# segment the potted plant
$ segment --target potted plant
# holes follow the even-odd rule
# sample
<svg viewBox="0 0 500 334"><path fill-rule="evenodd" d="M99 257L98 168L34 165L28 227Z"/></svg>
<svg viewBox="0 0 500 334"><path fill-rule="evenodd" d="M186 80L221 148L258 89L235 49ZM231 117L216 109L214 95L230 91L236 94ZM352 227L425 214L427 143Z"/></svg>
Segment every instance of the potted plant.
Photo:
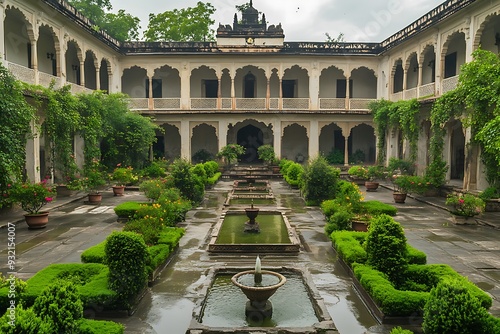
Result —
<svg viewBox="0 0 500 334"><path fill-rule="evenodd" d="M226 166L230 166L233 161L236 162L238 157L241 155L245 153L245 149L243 146L236 144L230 144L225 146L217 153L217 157L222 158L226 161Z"/></svg>
<svg viewBox="0 0 500 334"><path fill-rule="evenodd" d="M267 145L262 145L257 149L258 157L261 160L266 164L270 166L277 163L277 158L275 154L274 148L272 145L266 144Z"/></svg>
<svg viewBox="0 0 500 334"><path fill-rule="evenodd" d="M375 191L379 188L379 183L380 182L376 181L384 177L384 168L381 166L371 166L367 168L367 173L368 179L369 180L365 181L365 186L367 191Z"/></svg>
<svg viewBox="0 0 500 334"><path fill-rule="evenodd" d="M113 171L110 178L114 181L115 185L112 187L113 189L114 196L123 196L126 185L130 184L134 179L133 168L129 166L130 167L121 167L121 164L118 164L116 168Z"/></svg>
<svg viewBox="0 0 500 334"><path fill-rule="evenodd" d="M485 202L480 198L474 195L466 193L465 194L459 193L450 193L447 197L445 204L451 207L451 212L454 216L454 220L458 223L461 219L459 217L458 221L456 216L463 217L464 223L470 218L480 214L484 211L485 207Z"/></svg>
<svg viewBox="0 0 500 334"><path fill-rule="evenodd" d="M364 185L365 181L368 180L368 169L364 167L359 165L355 165L355 166L350 167L348 171L349 178L354 182L359 185Z"/></svg>
<svg viewBox="0 0 500 334"><path fill-rule="evenodd" d="M104 175L103 169L100 163L97 159L93 159L91 163L85 168L85 176L83 182L84 187L88 193L88 204L99 204L102 199L102 195L100 192L101 187L105 185L106 181Z"/></svg>
<svg viewBox="0 0 500 334"><path fill-rule="evenodd" d="M404 203L406 199L407 193L414 193L421 194L425 192L429 187L429 183L425 178L420 176L406 175L393 175L392 179L394 187L393 197L396 203Z"/></svg>
<svg viewBox="0 0 500 334"><path fill-rule="evenodd" d="M19 203L22 209L28 213L24 215L27 224L30 229L37 229L44 228L48 222L49 211L42 211L42 208L47 204L53 201L55 195L55 191L51 186L47 184L47 178L42 181L37 183L32 183L28 182L15 184L10 188L9 197L15 202Z"/></svg>

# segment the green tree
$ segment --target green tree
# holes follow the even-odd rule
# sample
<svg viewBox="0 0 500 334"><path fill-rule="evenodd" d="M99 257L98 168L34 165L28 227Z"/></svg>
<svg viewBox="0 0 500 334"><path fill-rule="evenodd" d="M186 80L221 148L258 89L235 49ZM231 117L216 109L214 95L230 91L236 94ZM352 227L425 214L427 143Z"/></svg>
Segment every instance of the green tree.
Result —
<svg viewBox="0 0 500 334"><path fill-rule="evenodd" d="M116 14L109 12L113 9L110 0L68 0L71 5L72 5L95 24L95 29L102 29L115 38L120 41L133 40L138 39L139 33L138 34L140 19L126 12L122 9Z"/></svg>
<svg viewBox="0 0 500 334"><path fill-rule="evenodd" d="M193 203L199 203L203 199L204 193L204 182L198 175L194 174L191 163L184 159L176 159L171 166L171 174L174 179L174 183L175 187L179 189L183 197L189 200Z"/></svg>
<svg viewBox="0 0 500 334"><path fill-rule="evenodd" d="M306 165L303 175L302 191L307 202L313 205L318 205L325 200L332 199L335 197L336 185L340 175L340 170L330 166L324 157L319 156Z"/></svg>
<svg viewBox="0 0 500 334"><path fill-rule="evenodd" d="M211 41L215 40L214 35L215 31L209 27L215 22L211 17L215 12L215 8L209 3L205 3L198 1L196 7L189 7L181 9L176 9L158 14L150 13L148 28L144 34L147 41Z"/></svg>

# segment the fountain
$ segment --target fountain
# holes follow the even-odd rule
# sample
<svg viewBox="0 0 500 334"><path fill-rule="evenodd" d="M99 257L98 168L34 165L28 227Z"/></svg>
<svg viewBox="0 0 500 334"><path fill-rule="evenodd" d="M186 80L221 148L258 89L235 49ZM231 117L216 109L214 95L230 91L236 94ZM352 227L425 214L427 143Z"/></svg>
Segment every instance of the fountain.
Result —
<svg viewBox="0 0 500 334"><path fill-rule="evenodd" d="M259 208L254 208L253 201L254 200L252 200L250 208L245 208L245 212L247 216L249 219L245 224L244 228L244 232L249 233L260 233L260 228L259 223L255 220L258 215L259 211Z"/></svg>
<svg viewBox="0 0 500 334"><path fill-rule="evenodd" d="M286 283L286 278L281 274L276 272L265 270L261 270L260 258L258 256L256 260L255 270L248 270L235 274L231 279L232 283L241 289L248 299L245 309L245 316L253 321L261 321L272 317L273 310L271 301L268 300L276 291L279 288Z"/></svg>

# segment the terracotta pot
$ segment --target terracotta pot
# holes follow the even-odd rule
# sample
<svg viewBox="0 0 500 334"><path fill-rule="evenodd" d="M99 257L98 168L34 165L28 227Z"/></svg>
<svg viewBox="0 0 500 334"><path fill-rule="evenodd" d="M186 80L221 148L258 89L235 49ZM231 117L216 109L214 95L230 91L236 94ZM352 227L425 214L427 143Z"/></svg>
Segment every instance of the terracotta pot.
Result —
<svg viewBox="0 0 500 334"><path fill-rule="evenodd" d="M357 231L364 232L368 231L368 222L364 221L360 221L355 220L351 221L351 228L353 231Z"/></svg>
<svg viewBox="0 0 500 334"><path fill-rule="evenodd" d="M370 181L366 181L365 183L366 191L368 191L372 192L377 190L379 186L379 183L377 182Z"/></svg>
<svg viewBox="0 0 500 334"><path fill-rule="evenodd" d="M75 190L71 190L65 185L57 185L56 188L57 197L66 197L73 196L76 192Z"/></svg>
<svg viewBox="0 0 500 334"><path fill-rule="evenodd" d="M34 214L25 214L24 217L29 229L38 229L45 228L48 222L48 218L49 212L40 212L42 213Z"/></svg>
<svg viewBox="0 0 500 334"><path fill-rule="evenodd" d="M98 193L89 193L88 196L88 204L97 204L101 203L102 199L102 194Z"/></svg>
<svg viewBox="0 0 500 334"><path fill-rule="evenodd" d="M126 186L112 186L113 190L114 196L122 196L124 195L125 187Z"/></svg>
<svg viewBox="0 0 500 334"><path fill-rule="evenodd" d="M405 203L405 202L407 195L406 193L394 192L393 194L393 198L396 204L397 203Z"/></svg>

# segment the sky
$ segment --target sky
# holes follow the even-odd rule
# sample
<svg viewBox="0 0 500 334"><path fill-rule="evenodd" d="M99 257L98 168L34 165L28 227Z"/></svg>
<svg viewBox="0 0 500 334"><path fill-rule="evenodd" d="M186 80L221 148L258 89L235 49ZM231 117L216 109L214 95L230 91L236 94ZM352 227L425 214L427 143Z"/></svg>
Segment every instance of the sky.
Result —
<svg viewBox="0 0 500 334"><path fill-rule="evenodd" d="M326 33L334 38L343 32L345 41L352 42L380 42L408 25L443 2L445 0L253 0L253 7L265 15L268 25L276 25L281 23L285 36L285 41L303 41L322 42L326 41ZM147 29L149 13L159 13L169 10L191 7L195 7L198 0L111 0L114 12L123 9L141 19L141 40L143 31ZM208 2L216 8L216 12L212 17L215 21L214 30L218 28L219 23L232 25L234 15L237 11L235 5L244 4L250 0L202 0ZM237 18L242 18L239 12Z"/></svg>

